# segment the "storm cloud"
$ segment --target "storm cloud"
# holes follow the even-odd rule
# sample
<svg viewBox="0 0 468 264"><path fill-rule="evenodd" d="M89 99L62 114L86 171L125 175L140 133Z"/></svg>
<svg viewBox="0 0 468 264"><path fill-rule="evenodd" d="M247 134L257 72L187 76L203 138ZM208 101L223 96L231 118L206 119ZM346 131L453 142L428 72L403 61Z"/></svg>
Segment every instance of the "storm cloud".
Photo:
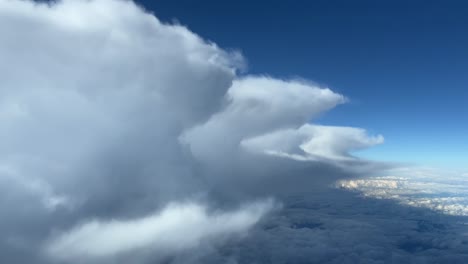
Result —
<svg viewBox="0 0 468 264"><path fill-rule="evenodd" d="M262 251L249 244L255 241L268 247L268 223L288 223L289 199L298 193L311 192L325 199L334 195L325 191L335 180L380 171L386 164L359 159L353 155L354 151L383 143L383 135L367 135L365 129L311 124L311 120L348 100L345 96L302 80L289 80L239 73L246 67L241 52L227 51L193 33L184 26L164 23L131 1L109 0L67 0L48 2L0 0L0 212L0 254L2 262L17 263L136 263L214 261L231 262L260 259L244 256L251 250ZM247 247L241 255L223 251L228 246L232 249ZM282 228L277 235L287 240L286 229ZM278 251L287 257L291 252ZM319 222L307 226L322 226Z"/></svg>

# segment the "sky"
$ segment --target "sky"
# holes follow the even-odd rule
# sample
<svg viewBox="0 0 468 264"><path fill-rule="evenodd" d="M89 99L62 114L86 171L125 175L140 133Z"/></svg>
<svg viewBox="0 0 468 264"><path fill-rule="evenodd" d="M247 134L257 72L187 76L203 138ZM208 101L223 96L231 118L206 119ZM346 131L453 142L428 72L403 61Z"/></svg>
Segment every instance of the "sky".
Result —
<svg viewBox="0 0 468 264"><path fill-rule="evenodd" d="M126 0L62 0L58 1L0 0L0 239L0 263L73 264L137 264L352 263L465 263L468 256L468 170L463 168L466 157L466 125L461 118L466 114L464 83L464 8L457 3L403 2L384 3L316 1L310 6L273 2L269 4L202 2L137 2Z"/></svg>
<svg viewBox="0 0 468 264"><path fill-rule="evenodd" d="M356 126L363 127L374 133L381 133L385 138L385 144L361 153L364 157L446 167L467 168L468 124L463 118L467 116L468 86L468 36L466 32L468 22L466 1L366 1L321 1L240 1L226 2L206 0L202 1L179 0L171 1L150 1L138 0L141 4L164 21L176 21L225 48L240 50L248 60L249 73L267 74L282 78L300 77L331 88L347 96L350 102L327 113L318 121L323 124Z"/></svg>

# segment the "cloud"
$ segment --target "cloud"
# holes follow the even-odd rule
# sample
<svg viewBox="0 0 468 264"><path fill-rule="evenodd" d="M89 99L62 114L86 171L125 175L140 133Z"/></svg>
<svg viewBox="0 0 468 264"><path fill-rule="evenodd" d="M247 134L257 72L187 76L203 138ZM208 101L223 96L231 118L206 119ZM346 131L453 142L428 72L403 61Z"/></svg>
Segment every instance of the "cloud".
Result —
<svg viewBox="0 0 468 264"><path fill-rule="evenodd" d="M68 207L73 206L66 196L61 195L57 194L52 190L50 185L40 179L24 179L19 175L12 171L7 167L0 167L0 175L3 175L0 178L0 182L2 186L9 186L11 190L5 190L11 193L12 197L14 192L25 193L33 197L37 200L43 205L45 209L53 211L59 207Z"/></svg>
<svg viewBox="0 0 468 264"><path fill-rule="evenodd" d="M252 151L263 152L269 154L286 156L303 160L312 159L336 160L340 161L357 159L348 152L366 148L383 143L383 136L379 135L374 137L370 137L366 135L366 131L362 129L347 127L325 126L307 124L295 129L288 129L280 130L264 135L247 139L242 141L242 145L246 148Z"/></svg>
<svg viewBox="0 0 468 264"><path fill-rule="evenodd" d="M0 124L0 210L2 214L0 221L0 253L9 263L52 263L57 260L76 264L78 256L86 255L90 262L128 263L135 261L124 257L143 250L149 259L158 258L158 251L170 260L196 255L200 257L217 252L227 238L239 236L254 228L273 207L270 202L256 203L267 196L277 199L299 192L324 189L337 178L355 176L356 172L349 168L357 165L376 170L376 163L352 158L351 151L383 142L381 136L368 137L363 129L310 125L312 119L346 101L345 97L326 88L296 80L282 80L264 76L238 75L244 63L239 52L228 52L200 37L183 26L163 23L131 1L107 0L67 0L45 3L12 0L0 2ZM267 155L271 150L289 155L301 155L307 162Z"/></svg>
<svg viewBox="0 0 468 264"><path fill-rule="evenodd" d="M389 263L464 263L468 255L468 243L466 218L440 214L426 208L418 208L401 205L388 200L364 197L342 190L324 190L299 193L283 198L283 210L263 220L259 227L254 229L246 239L226 244L214 253L200 258L195 263ZM183 258L172 263L183 263L189 259Z"/></svg>
<svg viewBox="0 0 468 264"><path fill-rule="evenodd" d="M56 228L69 228L89 218L101 219L141 218L159 209L169 202L183 200L204 191L203 183L193 168L192 158L184 152L178 141L179 135L186 129L209 118L221 106L224 95L232 84L239 61L239 54L225 52L212 43L208 43L182 26L165 24L130 1L65 1L49 4L26 1L1 1L0 6L0 69L4 78L0 82L0 147L0 166L9 170L0 172L0 179L5 179L6 184L1 186L2 209L7 215L0 222L5 241L10 239L25 241L20 251L30 253L35 260L38 246ZM74 205L73 210L65 211L61 208L52 211L36 201L38 196L52 209L66 201ZM15 252L5 246L2 251ZM20 187L11 192L13 184Z"/></svg>
<svg viewBox="0 0 468 264"><path fill-rule="evenodd" d="M432 210L451 215L455 215L468 216L468 193L466 189L468 182L461 171L440 170L431 168L423 168L411 167L409 168L396 168L387 172L385 176L377 176L354 179L341 180L337 182L337 186L341 188L361 193L365 196L380 199L389 199L394 200L404 205L427 208Z"/></svg>
<svg viewBox="0 0 468 264"><path fill-rule="evenodd" d="M189 145L191 150L195 157L206 162L219 163L223 157L237 153L242 141L257 136L281 129L298 127L306 123L312 118L344 102L345 98L341 95L333 92L327 88L322 88L297 81L286 81L260 76L249 76L234 81L226 96L227 104L222 111L212 116L208 121L189 130L183 135L182 140ZM218 153L221 148L224 154L220 157Z"/></svg>
<svg viewBox="0 0 468 264"><path fill-rule="evenodd" d="M61 259L111 256L151 246L151 250L155 251L155 255L162 257L175 252L196 247L205 239L235 234L244 233L266 213L272 209L273 205L271 200L246 205L235 211L229 212L220 212L208 213L207 208L202 205L194 203L178 204L170 204L160 212L139 219L119 221L113 220L108 222L92 221L74 228L70 231L53 239L47 247L48 254Z"/></svg>
<svg viewBox="0 0 468 264"><path fill-rule="evenodd" d="M223 96L233 81L238 55L225 52L212 43L207 43L184 27L164 24L129 1L63 1L46 5L23 1L2 1L0 11L0 52L3 59L0 67L2 74L0 97L1 139L0 164L8 167L23 179L39 179L55 191L66 194L78 203L89 204L96 211L107 211L119 202L132 204L142 197L159 205L190 191L198 184L191 170L190 157L184 154L177 139L183 130L206 119L220 107Z"/></svg>

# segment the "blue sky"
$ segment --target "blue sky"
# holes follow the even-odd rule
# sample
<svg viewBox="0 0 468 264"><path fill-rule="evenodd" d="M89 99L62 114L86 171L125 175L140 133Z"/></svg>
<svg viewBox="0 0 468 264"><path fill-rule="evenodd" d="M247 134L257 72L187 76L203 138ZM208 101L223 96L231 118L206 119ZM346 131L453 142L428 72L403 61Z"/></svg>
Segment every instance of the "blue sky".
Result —
<svg viewBox="0 0 468 264"><path fill-rule="evenodd" d="M333 110L318 120L320 124L354 126L366 128L371 132L385 135L386 143L363 152L363 156L378 159L419 163L431 166L465 167L468 159L468 123L466 119L468 112L468 72L468 3L464 1L270 1L206 1L173 0L167 1L139 1L164 21L178 21L206 39L212 40L222 47L241 50L248 60L249 73L267 73L277 77L288 78L301 77L319 83L347 96L350 102Z"/></svg>

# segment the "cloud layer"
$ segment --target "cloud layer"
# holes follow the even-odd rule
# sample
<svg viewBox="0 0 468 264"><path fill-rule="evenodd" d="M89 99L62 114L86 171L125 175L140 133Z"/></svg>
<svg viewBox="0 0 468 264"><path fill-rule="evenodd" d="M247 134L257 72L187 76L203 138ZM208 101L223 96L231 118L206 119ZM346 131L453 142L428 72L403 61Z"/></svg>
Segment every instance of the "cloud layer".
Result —
<svg viewBox="0 0 468 264"><path fill-rule="evenodd" d="M400 168L387 171L388 175L382 176L367 177L358 179L339 180L336 184L339 188L360 192L365 196L380 199L387 199L394 200L404 205L410 206L427 208L447 214L451 215L468 216L468 193L466 189L468 182L462 171L457 171L441 170L430 168Z"/></svg>
<svg viewBox="0 0 468 264"><path fill-rule="evenodd" d="M468 256L468 230L466 217L455 216L440 214L426 208L418 208L400 205L390 200L366 198L343 190L322 190L284 197L284 210L264 220L259 228L252 230L250 236L241 241L227 244L215 253L200 258L194 263L345 263L465 263ZM187 258L179 258L177 263L184 263Z"/></svg>

